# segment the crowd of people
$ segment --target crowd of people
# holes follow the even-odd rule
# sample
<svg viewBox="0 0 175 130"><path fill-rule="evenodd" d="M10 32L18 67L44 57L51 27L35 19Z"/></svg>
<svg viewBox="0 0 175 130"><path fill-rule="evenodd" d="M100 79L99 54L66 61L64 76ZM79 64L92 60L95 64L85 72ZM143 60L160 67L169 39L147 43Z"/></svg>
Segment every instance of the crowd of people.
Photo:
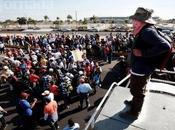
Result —
<svg viewBox="0 0 175 130"><path fill-rule="evenodd" d="M101 87L101 77L102 69L98 62L99 60L103 60L108 63L111 63L111 59L115 57L114 52L117 51L128 51L128 46L132 39L132 35L127 35L117 34L115 37L111 34L103 38L101 38L98 34L94 35L62 35L57 34L35 35L30 34L25 36L6 36L4 37L0 36L0 41L2 46L1 51L2 56L4 56L0 66L1 68L0 80L2 84L7 82L10 87L10 89L16 96L16 106L17 111L20 116L21 120L20 125L26 129L31 128L31 126L35 127L35 123L36 119L35 112L40 113L40 117L43 117L43 120L54 130L58 128L57 121L59 116L59 112L57 107L60 105L60 101L63 101L63 108L68 110L71 106L71 98L78 95L80 103L79 108L83 110L83 99L86 103L86 108L90 108L90 102L88 98L91 93L95 94L98 87ZM76 59L73 53L74 50L78 50L82 56L81 60ZM39 112L35 110L38 103L42 104L42 108Z"/></svg>
<svg viewBox="0 0 175 130"><path fill-rule="evenodd" d="M118 54L126 52L129 53L133 40L133 35L129 33L125 33L123 34L119 33L114 36L111 32L110 36L102 37L97 34L93 35L75 35L55 34L49 33L51 34L39 35L30 34L23 36L16 35L10 36L0 36L0 53L4 56L0 66L1 70L0 75L0 80L1 84L6 83L10 86L10 90L16 95L16 109L21 118L21 126L27 129L32 128L31 126L35 127L35 122L39 116L34 115L40 113L40 117L43 117L43 121L47 124L54 130L59 127L57 123L59 116L58 108L61 100L63 103L64 109L69 109L71 106L71 98L78 95L80 103L79 108L83 110L83 99L86 103L86 108L90 108L90 102L88 98L91 93L95 94L97 90L102 85L101 77L102 69L98 62L102 60L110 64L112 59L117 58ZM77 60L73 53L74 50L78 50L82 55L82 60ZM74 123L72 119L69 119L67 127L73 127ZM35 106L39 103L43 106L38 110L35 110ZM76 123L76 127L79 128L79 127Z"/></svg>

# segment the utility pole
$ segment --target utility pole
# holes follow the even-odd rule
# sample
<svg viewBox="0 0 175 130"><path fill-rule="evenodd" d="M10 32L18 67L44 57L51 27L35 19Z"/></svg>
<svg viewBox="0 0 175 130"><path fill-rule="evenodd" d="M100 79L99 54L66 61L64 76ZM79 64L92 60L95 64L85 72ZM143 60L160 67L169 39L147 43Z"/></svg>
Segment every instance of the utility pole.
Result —
<svg viewBox="0 0 175 130"><path fill-rule="evenodd" d="M175 29L175 19L173 17L173 32Z"/></svg>
<svg viewBox="0 0 175 130"><path fill-rule="evenodd" d="M77 16L77 11L75 11L76 24L75 33L77 30L77 21L78 23L77 19L78 21Z"/></svg>

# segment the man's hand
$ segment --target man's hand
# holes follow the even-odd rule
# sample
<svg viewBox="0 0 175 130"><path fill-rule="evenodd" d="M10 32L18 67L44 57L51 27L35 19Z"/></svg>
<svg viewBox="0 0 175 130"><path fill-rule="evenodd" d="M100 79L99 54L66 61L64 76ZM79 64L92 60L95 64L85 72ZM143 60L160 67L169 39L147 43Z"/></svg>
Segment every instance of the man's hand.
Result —
<svg viewBox="0 0 175 130"><path fill-rule="evenodd" d="M137 49L133 49L133 54L136 56L141 57L142 55L142 54L141 50Z"/></svg>
<svg viewBox="0 0 175 130"><path fill-rule="evenodd" d="M37 98L32 99L35 101L33 102L37 102L38 101Z"/></svg>

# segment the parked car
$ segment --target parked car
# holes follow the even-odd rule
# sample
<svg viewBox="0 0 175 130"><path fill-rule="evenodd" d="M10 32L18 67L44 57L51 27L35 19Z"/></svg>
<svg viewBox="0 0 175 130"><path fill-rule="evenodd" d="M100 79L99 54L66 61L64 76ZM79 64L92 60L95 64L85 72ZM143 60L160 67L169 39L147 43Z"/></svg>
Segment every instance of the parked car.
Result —
<svg viewBox="0 0 175 130"><path fill-rule="evenodd" d="M60 30L63 32L68 32L72 31L72 30L68 28L64 28Z"/></svg>
<svg viewBox="0 0 175 130"><path fill-rule="evenodd" d="M87 30L90 32L98 32L99 30L95 28L92 28Z"/></svg>

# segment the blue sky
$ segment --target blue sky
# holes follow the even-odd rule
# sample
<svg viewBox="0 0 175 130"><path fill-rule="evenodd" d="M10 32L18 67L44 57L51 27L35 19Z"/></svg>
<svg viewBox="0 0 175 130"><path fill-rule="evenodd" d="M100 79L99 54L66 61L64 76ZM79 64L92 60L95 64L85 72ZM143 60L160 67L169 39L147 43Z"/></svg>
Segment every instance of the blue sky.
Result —
<svg viewBox="0 0 175 130"><path fill-rule="evenodd" d="M61 17L59 18L65 20L68 14L73 15L73 19L75 19L75 12L77 12L77 15L78 19L82 19L85 17L90 17L94 15L97 16L128 16L132 15L135 11L137 7L143 7L150 8L154 9L154 13L153 16L159 16L164 19L175 18L175 0L0 0L0 22L1 20L10 19L16 19L16 17L20 16L31 17L37 19L43 19L43 16L46 15L52 20L56 20L56 17Z"/></svg>

